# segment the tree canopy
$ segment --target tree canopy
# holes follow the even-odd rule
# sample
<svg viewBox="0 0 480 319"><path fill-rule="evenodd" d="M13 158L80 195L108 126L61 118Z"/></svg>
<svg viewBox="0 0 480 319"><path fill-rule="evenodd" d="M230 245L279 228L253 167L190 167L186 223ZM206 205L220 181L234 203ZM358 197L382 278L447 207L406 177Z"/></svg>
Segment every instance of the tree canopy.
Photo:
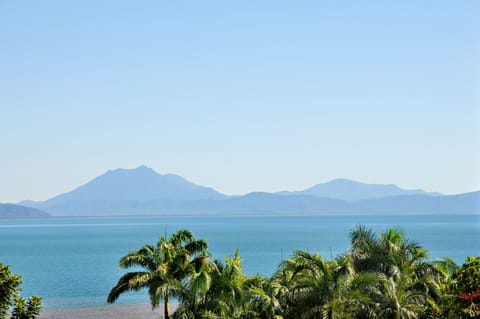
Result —
<svg viewBox="0 0 480 319"><path fill-rule="evenodd" d="M21 276L18 274L13 274L11 271L10 266L0 263L0 319L4 319L8 318L15 319L34 319L39 315L41 308L41 298L37 296L30 296L27 301L19 295L21 290L20 286L22 282ZM11 314L9 314L9 310L13 307Z"/></svg>
<svg viewBox="0 0 480 319"><path fill-rule="evenodd" d="M163 235L157 246L147 245L123 257L120 262L120 267L140 266L145 268L145 272L135 272L124 275L110 293L108 301L113 303L123 291L148 288L152 305L156 308L161 300L167 305L169 296L174 296L180 304L173 315L174 319L204 318L213 319L240 318L251 319L353 319L368 318L373 319L480 318L480 257L468 257L460 268L453 260L447 257L441 260L429 261L426 249L406 236L402 231L392 228L378 234L363 226L357 226L350 232L351 248L336 258L328 260L323 258L320 254L299 250L294 251L291 257L281 262L276 272L269 278L244 275L240 255L238 251L223 261L215 260L208 254L206 241L195 239L192 233L186 230L178 230L168 241ZM169 318L170 313L165 311L165 318Z"/></svg>

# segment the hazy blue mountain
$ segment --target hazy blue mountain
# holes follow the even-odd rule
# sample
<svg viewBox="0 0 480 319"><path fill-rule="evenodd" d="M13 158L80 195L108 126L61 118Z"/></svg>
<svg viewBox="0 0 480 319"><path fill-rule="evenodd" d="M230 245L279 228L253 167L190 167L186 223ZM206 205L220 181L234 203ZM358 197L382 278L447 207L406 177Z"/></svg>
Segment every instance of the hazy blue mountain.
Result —
<svg viewBox="0 0 480 319"><path fill-rule="evenodd" d="M145 166L141 166L135 169L121 169L111 170L69 193L60 195L52 199L57 201L69 199L80 200L140 200L163 199L181 199L186 200L209 199L218 199L225 196L210 188L194 184L177 175L171 174L162 175L157 173L151 168Z"/></svg>
<svg viewBox="0 0 480 319"><path fill-rule="evenodd" d="M322 214L343 213L350 214L363 213L367 214L374 213L382 214L389 213L401 214L410 213L445 214L453 213L464 214L480 214L480 192L465 194L446 196L412 195L397 196L365 201L352 202L306 195L280 195L268 193L251 193L247 195L216 200L212 199L196 200L183 200L165 199L140 201L124 200L113 201L109 200L74 200L55 204L48 207L48 212L56 216L95 216L118 215L153 215L157 214L172 215L181 214L185 215L240 214Z"/></svg>
<svg viewBox="0 0 480 319"><path fill-rule="evenodd" d="M463 214L480 213L480 191L467 193L455 195L439 196L413 195L409 195L381 198L381 199L361 201L354 204L357 211L366 211L374 213L378 212L385 213L459 213Z"/></svg>
<svg viewBox="0 0 480 319"><path fill-rule="evenodd" d="M74 190L43 202L23 201L22 205L39 208L55 216L143 215L148 214L312 214L339 213L480 213L480 192L446 196L436 193L428 193L421 190L403 190L394 185L372 185L341 179L318 185L301 192L283 192L275 194L260 192L251 193L241 196L226 196L210 188L196 185L176 175L160 175L144 165L135 169L120 169L109 171Z"/></svg>
<svg viewBox="0 0 480 319"><path fill-rule="evenodd" d="M19 205L6 203L4 204L0 203L0 219L9 218L7 219L22 218L42 218L49 217L50 215L38 209L30 207L27 207Z"/></svg>
<svg viewBox="0 0 480 319"><path fill-rule="evenodd" d="M192 183L177 175L169 174L162 175L157 173L151 168L143 166L133 169L121 169L111 170L95 178L89 182L77 188L70 192L59 195L50 199L45 202L37 202L27 201L21 202L22 204L48 208L63 203L85 201L142 201L162 199L190 200L209 199L219 199L225 196L210 188L197 185Z"/></svg>
<svg viewBox="0 0 480 319"><path fill-rule="evenodd" d="M402 189L393 184L368 184L346 179L336 179L326 183L318 184L302 191L296 191L292 192L284 191L277 194L284 195L308 195L338 199L349 201L357 201L382 198L386 197L406 195L426 195L439 196L439 193L429 193L420 189L410 190Z"/></svg>
<svg viewBox="0 0 480 319"><path fill-rule="evenodd" d="M95 216L118 215L144 215L167 214L180 214L189 215L201 214L205 215L218 214L288 214L349 212L349 206L347 202L338 200L311 196L284 196L268 193L251 193L246 195L221 199L188 200L168 199L144 200L141 201L125 200L73 200L57 203L50 203L46 210L53 215L58 216Z"/></svg>

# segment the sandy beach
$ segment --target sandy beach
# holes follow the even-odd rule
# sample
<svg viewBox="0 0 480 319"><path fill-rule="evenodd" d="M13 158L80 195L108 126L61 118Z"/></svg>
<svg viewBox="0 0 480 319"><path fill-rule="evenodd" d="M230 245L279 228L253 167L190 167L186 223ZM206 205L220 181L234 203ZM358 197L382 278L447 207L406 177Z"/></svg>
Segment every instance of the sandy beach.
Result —
<svg viewBox="0 0 480 319"><path fill-rule="evenodd" d="M151 306L147 304L137 304L135 305L113 305L97 307L81 308L53 309L46 309L42 311L39 318L42 319L156 319L163 318L163 305L152 311ZM171 310L174 311L177 305L171 305Z"/></svg>

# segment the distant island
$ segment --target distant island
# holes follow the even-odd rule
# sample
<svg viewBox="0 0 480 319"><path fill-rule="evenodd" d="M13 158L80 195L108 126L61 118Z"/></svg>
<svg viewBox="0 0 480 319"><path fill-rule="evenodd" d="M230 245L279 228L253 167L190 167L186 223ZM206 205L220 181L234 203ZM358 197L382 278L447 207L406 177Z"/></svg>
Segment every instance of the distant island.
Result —
<svg viewBox="0 0 480 319"><path fill-rule="evenodd" d="M47 213L38 209L14 204L4 204L0 203L0 219L26 218L42 218L49 217L51 216Z"/></svg>
<svg viewBox="0 0 480 319"><path fill-rule="evenodd" d="M110 170L87 183L71 191L54 197L45 201L21 201L20 205L38 209L55 216L92 216L182 214L206 215L211 214L340 214L375 213L380 214L391 213L402 214L406 213L437 214L474 214L480 212L480 191L455 195L445 195L427 192L420 189L406 190L392 184L368 184L346 179L337 179L299 191L284 191L275 193L255 192L240 196L228 196L208 187L194 184L180 176L172 174L160 174L145 165L134 169L120 169Z"/></svg>

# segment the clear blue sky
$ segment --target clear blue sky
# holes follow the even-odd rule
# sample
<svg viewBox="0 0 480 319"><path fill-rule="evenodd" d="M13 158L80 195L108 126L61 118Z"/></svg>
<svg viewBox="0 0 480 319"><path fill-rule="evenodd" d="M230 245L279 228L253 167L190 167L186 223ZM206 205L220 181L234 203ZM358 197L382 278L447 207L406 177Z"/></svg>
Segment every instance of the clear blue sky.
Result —
<svg viewBox="0 0 480 319"><path fill-rule="evenodd" d="M480 1L73 1L0 1L0 202L13 202L25 199L43 200L74 188L109 169L134 167L144 164L161 173L173 173L228 194L240 194L252 191L298 190L339 177L374 183L394 183L406 188L420 188L452 194L480 189Z"/></svg>

